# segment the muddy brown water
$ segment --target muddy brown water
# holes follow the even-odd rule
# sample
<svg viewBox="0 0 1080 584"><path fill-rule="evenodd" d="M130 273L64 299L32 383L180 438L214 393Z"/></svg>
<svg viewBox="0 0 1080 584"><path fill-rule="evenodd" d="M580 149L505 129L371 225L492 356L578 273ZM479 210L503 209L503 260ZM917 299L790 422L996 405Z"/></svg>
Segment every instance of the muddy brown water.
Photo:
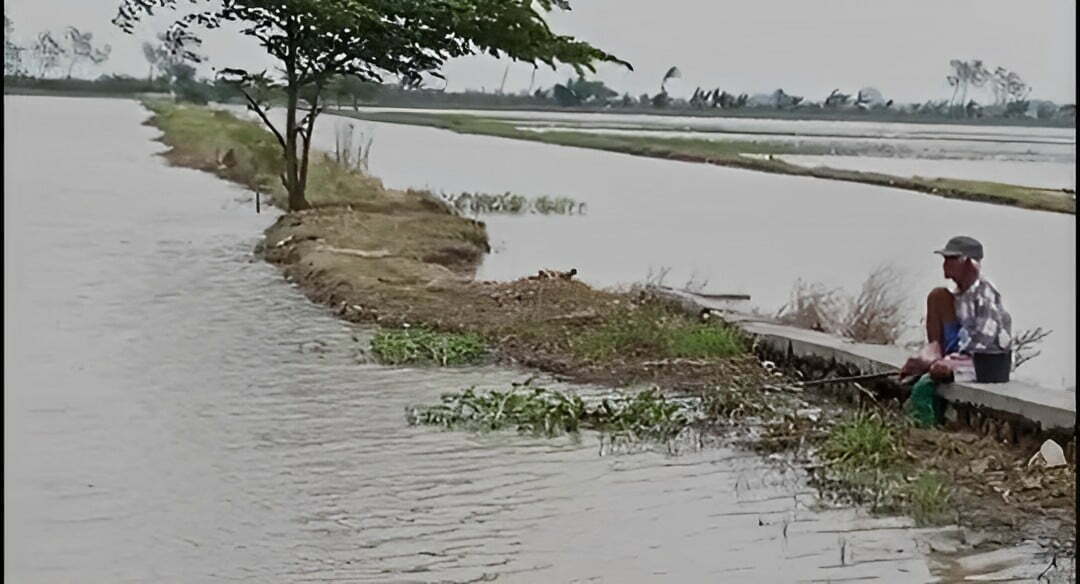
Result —
<svg viewBox="0 0 1080 584"><path fill-rule="evenodd" d="M249 194L206 173L164 166L153 129L139 125L148 114L132 101L5 96L5 184L4 575L13 582L471 582L842 581L924 582L933 580L923 534L903 518L871 518L852 509L815 510L814 497L796 471L745 452L712 448L672 457L659 452L599 457L596 436L550 441L504 434L482 436L408 427L402 408L466 386L503 387L527 374L499 367L438 370L380 367L361 355L371 332L340 321L309 301L250 251L274 213L255 214Z"/></svg>

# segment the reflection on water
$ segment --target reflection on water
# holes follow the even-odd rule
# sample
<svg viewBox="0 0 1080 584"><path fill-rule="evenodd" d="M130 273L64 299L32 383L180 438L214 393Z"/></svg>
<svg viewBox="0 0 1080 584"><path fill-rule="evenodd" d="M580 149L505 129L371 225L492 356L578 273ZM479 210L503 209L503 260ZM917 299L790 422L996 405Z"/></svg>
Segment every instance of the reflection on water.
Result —
<svg viewBox="0 0 1080 584"><path fill-rule="evenodd" d="M155 131L139 125L146 113L130 101L5 97L5 576L19 582L326 582L463 582L495 577L508 582L549 582L598 577L620 582L828 579L866 578L894 582L929 581L927 564L907 521L866 518L851 510L817 512L798 472L744 453L715 448L672 459L657 453L599 458L595 439L540 441L503 434L480 436L407 427L402 409L463 386L502 387L524 375L508 369L414 370L374 366L361 357L370 333L337 320L285 283L276 269L252 257L249 251L273 216L256 214L241 190L197 171L169 168L153 156ZM839 562L839 545L846 536L846 563Z"/></svg>

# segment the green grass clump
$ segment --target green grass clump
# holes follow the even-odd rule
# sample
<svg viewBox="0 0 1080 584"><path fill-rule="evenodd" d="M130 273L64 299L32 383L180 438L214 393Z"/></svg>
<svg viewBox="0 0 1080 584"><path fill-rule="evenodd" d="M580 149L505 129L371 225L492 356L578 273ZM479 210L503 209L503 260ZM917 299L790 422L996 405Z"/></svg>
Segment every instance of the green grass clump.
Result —
<svg viewBox="0 0 1080 584"><path fill-rule="evenodd" d="M901 451L898 434L894 426L883 420L880 416L860 413L838 424L831 430L820 451L824 459L835 467L844 470L885 469L901 461Z"/></svg>
<svg viewBox="0 0 1080 584"><path fill-rule="evenodd" d="M738 355L746 350L746 345L740 333L736 329L720 324L707 324L695 322L684 315L672 313L659 306L646 305L638 308L619 311L609 318L597 329L586 333L575 342L574 349L581 357L594 360L609 360L622 356L634 356L656 358L720 358Z"/></svg>
<svg viewBox="0 0 1080 584"><path fill-rule="evenodd" d="M828 468L827 481L836 486L843 497L856 503L868 503L873 511L888 513L901 513L911 516L918 525L936 525L946 522L953 491L946 476L936 472L917 472L911 462L904 457L901 445L901 426L883 419L880 415L860 413L843 421L832 428L821 447L820 453Z"/></svg>
<svg viewBox="0 0 1080 584"><path fill-rule="evenodd" d="M743 351L744 347L743 341L736 330L732 328L714 324L697 324L690 326L673 330L670 340L670 353L672 357L689 358L697 358L720 357L736 355Z"/></svg>
<svg viewBox="0 0 1080 584"><path fill-rule="evenodd" d="M657 389L646 390L625 398L605 398L590 408L580 396L542 388L519 387L505 392L496 390L480 394L473 388L443 395L439 405L407 407L406 416L410 424L433 425L449 429L484 431L515 429L520 433L549 437L577 433L584 428L636 441L648 440L661 442L674 438L691 423L685 405L667 400Z"/></svg>
<svg viewBox="0 0 1080 584"><path fill-rule="evenodd" d="M902 492L907 501L907 510L918 525L932 525L944 523L947 519L948 512L951 508L952 489L946 478L939 473L931 472L925 472L918 475Z"/></svg>
<svg viewBox="0 0 1080 584"><path fill-rule="evenodd" d="M487 352L487 345L479 335L468 333L452 333L436 332L421 328L408 329L380 330L371 342L372 351L381 362L392 365L411 364L433 364L443 366L472 364L481 361Z"/></svg>
<svg viewBox="0 0 1080 584"><path fill-rule="evenodd" d="M287 195L279 178L285 168L282 149L273 134L260 123L241 119L226 111L183 105L157 100L148 100L142 104L155 115L149 122L163 131L162 142L171 147L169 157L183 165L211 171L270 197L275 207L287 208ZM313 151L310 156L306 197L313 206L324 206L371 203L385 197L385 190L380 181L357 170L338 163L327 154ZM223 165L223 159L230 150L235 162L231 165Z"/></svg>

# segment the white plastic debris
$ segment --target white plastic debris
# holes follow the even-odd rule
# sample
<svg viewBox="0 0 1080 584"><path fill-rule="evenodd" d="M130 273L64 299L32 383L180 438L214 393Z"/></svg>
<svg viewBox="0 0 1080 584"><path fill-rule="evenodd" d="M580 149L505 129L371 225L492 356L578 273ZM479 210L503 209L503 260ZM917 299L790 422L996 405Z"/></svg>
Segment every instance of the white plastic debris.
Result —
<svg viewBox="0 0 1080 584"><path fill-rule="evenodd" d="M1047 439L1040 448L1040 453L1049 468L1066 465L1066 460L1064 452L1061 446L1051 439Z"/></svg>

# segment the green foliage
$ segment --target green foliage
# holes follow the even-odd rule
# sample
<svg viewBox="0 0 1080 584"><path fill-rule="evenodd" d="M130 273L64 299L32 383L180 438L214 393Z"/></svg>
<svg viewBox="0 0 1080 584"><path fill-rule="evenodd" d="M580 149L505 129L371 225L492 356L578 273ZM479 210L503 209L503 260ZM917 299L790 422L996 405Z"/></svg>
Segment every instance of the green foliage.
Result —
<svg viewBox="0 0 1080 584"><path fill-rule="evenodd" d="M906 508L918 525L937 525L945 522L951 509L952 489L948 481L942 474L934 472L925 472L919 474L911 483L901 490L901 494L906 500Z"/></svg>
<svg viewBox="0 0 1080 584"><path fill-rule="evenodd" d="M440 404L429 406L413 406L406 409L406 417L410 424L434 425L449 429L488 431L514 429L521 433L549 437L578 433L582 428L596 430L613 436L635 441L646 440L661 442L675 438L690 424L686 406L669 400L656 389L645 390L629 397L606 397L590 408L580 396L537 387L517 387L508 391L476 392L474 387L458 393L443 394Z"/></svg>
<svg viewBox="0 0 1080 584"><path fill-rule="evenodd" d="M168 93L169 85L159 80L149 81L124 75L103 75L94 80L78 79L44 79L21 76L17 77L6 77L4 81L5 90L21 90L29 92L58 93L67 93L85 95L120 96L133 96L143 93Z"/></svg>
<svg viewBox="0 0 1080 584"><path fill-rule="evenodd" d="M262 86L283 86L286 94L286 128L278 130L265 114L265 106L249 94L249 103L276 136L286 161L283 179L290 211L310 208L306 195L311 138L322 104L319 96L332 79L343 75L381 83L384 75L398 76L403 85L417 86L423 73L435 75L448 59L480 53L531 63L570 64L580 75L584 69L594 71L594 62L627 63L584 42L552 31L543 17L548 11L569 9L568 0L538 0L534 2L489 2L485 0L458 0L454 2L431 2L427 0L392 0L375 3L359 0L314 1L240 0L224 2L192 0L199 7L184 12L165 35L167 43L179 51L181 59L199 62L204 58L193 51L202 42L193 31L194 27L217 28L226 23L238 23L241 34L255 38L268 55L280 61L283 80L243 69L223 67L220 74L245 91ZM137 22L157 9L179 9L179 0L121 0L114 24L131 34ZM298 121L299 99L303 94L311 105Z"/></svg>
<svg viewBox="0 0 1080 584"><path fill-rule="evenodd" d="M512 428L522 433L552 437L567 433L577 433L587 410L580 396L565 394L541 388L516 389L504 392L496 391L477 393L473 387L458 393L449 393L442 396L440 405L407 408L407 419L412 424L435 425L450 429L459 429L473 431L492 431Z"/></svg>
<svg viewBox="0 0 1080 584"><path fill-rule="evenodd" d="M569 197L556 197L542 196L531 199L524 196L508 192L497 195L482 193L475 193L464 192L457 194L443 194L442 199L460 213L485 214L522 214L531 212L546 215L552 214L567 215L584 213L584 203L579 203Z"/></svg>
<svg viewBox="0 0 1080 584"><path fill-rule="evenodd" d="M675 330L671 338L671 356L682 358L705 358L737 355L745 350L744 342L735 329L719 325L707 324L697 324Z"/></svg>
<svg viewBox="0 0 1080 584"><path fill-rule="evenodd" d="M845 470L884 469L894 465L902 459L899 438L894 426L882 419L880 415L859 413L833 427L821 449L821 457L834 467Z"/></svg>
<svg viewBox="0 0 1080 584"><path fill-rule="evenodd" d="M381 362L394 365L407 364L433 364L443 366L471 364L479 362L487 354L487 345L479 335L468 333L450 333L436 332L421 328L382 330L376 334L371 344L372 351Z"/></svg>
<svg viewBox="0 0 1080 584"><path fill-rule="evenodd" d="M581 357L596 360L611 360L623 356L645 356L659 358L721 358L742 354L746 349L746 344L736 329L720 324L697 323L682 315L673 313L661 306L653 304L647 304L640 307L619 310L605 321L598 329L586 333L574 343L574 349Z"/></svg>
<svg viewBox="0 0 1080 584"><path fill-rule="evenodd" d="M673 439L691 423L685 405L668 400L657 388L640 392L628 399L615 400L605 397L598 406L590 412L588 417L590 427L614 437L621 437L632 441L647 440L661 442Z"/></svg>
<svg viewBox="0 0 1080 584"><path fill-rule="evenodd" d="M577 79L570 78L565 85L556 84L552 89L552 94L557 104L564 107L575 106L587 103L598 103L605 104L610 100L618 96L618 92L609 88L600 80L589 81L580 75Z"/></svg>

